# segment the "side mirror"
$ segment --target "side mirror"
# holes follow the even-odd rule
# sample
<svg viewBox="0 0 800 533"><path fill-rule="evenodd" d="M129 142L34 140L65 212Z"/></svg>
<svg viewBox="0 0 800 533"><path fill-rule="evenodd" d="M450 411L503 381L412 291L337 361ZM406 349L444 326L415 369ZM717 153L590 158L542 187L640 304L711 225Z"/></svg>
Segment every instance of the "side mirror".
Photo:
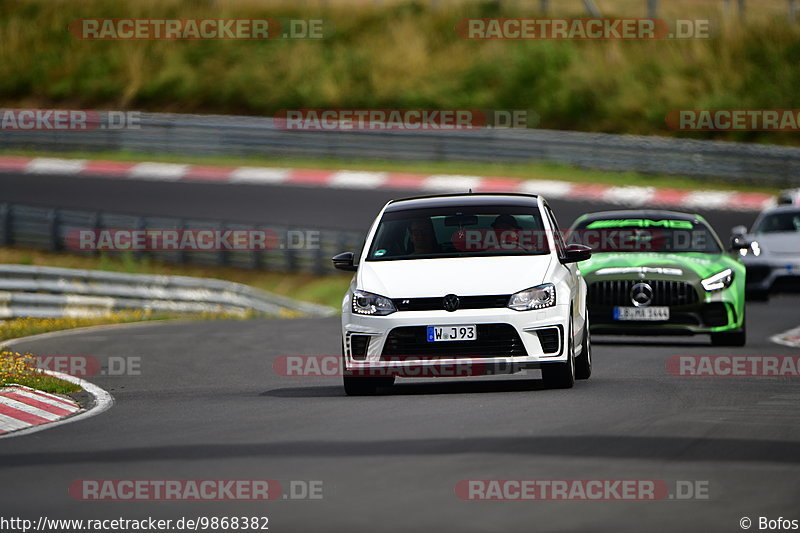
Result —
<svg viewBox="0 0 800 533"><path fill-rule="evenodd" d="M347 271L356 271L358 267L354 265L354 256L353 252L344 252L337 255L332 258L333 266L337 269Z"/></svg>
<svg viewBox="0 0 800 533"><path fill-rule="evenodd" d="M737 250L746 249L750 247L750 241L746 238L747 229L744 225L740 225L732 228L731 233L730 246L731 250Z"/></svg>
<svg viewBox="0 0 800 533"><path fill-rule="evenodd" d="M566 264L584 261L590 259L593 250L588 246L577 244L572 244L567 246L564 256L561 260L561 264Z"/></svg>

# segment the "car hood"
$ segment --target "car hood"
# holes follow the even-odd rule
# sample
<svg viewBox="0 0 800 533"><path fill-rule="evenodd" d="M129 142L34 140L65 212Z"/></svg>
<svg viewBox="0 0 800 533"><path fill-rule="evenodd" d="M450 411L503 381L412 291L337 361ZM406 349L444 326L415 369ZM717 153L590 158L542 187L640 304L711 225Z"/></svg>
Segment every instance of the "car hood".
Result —
<svg viewBox="0 0 800 533"><path fill-rule="evenodd" d="M762 253L776 254L783 255L800 255L800 233L796 232L779 232L775 233L763 233L752 236L753 240L757 241L761 249Z"/></svg>
<svg viewBox="0 0 800 533"><path fill-rule="evenodd" d="M400 260L390 261L365 261L360 264L357 275L357 288L392 298L427 297L441 296L452 293L460 296L510 294L543 283L551 266L551 254L538 256L455 258Z"/></svg>
<svg viewBox="0 0 800 533"><path fill-rule="evenodd" d="M725 254L685 253L651 253L625 252L621 253L595 253L590 260L580 263L581 272L587 277L631 278L642 272L646 277L655 277L659 279L701 279L706 278L726 268L734 268L738 262Z"/></svg>

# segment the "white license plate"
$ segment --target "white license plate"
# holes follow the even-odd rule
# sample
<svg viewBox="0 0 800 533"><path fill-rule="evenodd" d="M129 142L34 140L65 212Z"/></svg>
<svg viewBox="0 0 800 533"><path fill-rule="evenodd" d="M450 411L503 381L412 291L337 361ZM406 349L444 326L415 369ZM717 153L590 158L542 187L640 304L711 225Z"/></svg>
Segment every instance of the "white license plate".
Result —
<svg viewBox="0 0 800 533"><path fill-rule="evenodd" d="M669 307L614 307L614 319L622 321L665 321L670 319L670 312Z"/></svg>
<svg viewBox="0 0 800 533"><path fill-rule="evenodd" d="M477 333L475 325L456 325L452 326L427 326L427 338L428 342L452 341L472 341L477 340Z"/></svg>

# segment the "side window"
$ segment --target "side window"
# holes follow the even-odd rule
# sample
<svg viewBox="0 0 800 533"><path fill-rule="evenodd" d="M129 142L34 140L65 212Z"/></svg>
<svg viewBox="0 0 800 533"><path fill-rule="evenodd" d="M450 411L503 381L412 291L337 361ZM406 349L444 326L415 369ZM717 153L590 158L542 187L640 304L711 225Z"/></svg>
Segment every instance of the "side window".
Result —
<svg viewBox="0 0 800 533"><path fill-rule="evenodd" d="M553 237L556 247L559 256L563 257L565 252L566 247L562 233L553 213L549 206L545 204L545 210L547 214L550 224L553 229Z"/></svg>

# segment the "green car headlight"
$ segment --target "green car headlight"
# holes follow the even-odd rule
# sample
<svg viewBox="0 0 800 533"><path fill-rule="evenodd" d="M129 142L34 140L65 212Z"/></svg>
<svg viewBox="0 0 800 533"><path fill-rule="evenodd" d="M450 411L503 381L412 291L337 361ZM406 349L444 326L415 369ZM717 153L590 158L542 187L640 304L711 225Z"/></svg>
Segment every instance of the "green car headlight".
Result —
<svg viewBox="0 0 800 533"><path fill-rule="evenodd" d="M724 289L730 286L734 279L734 273L732 269L728 268L701 281L703 287L706 291L711 292Z"/></svg>

